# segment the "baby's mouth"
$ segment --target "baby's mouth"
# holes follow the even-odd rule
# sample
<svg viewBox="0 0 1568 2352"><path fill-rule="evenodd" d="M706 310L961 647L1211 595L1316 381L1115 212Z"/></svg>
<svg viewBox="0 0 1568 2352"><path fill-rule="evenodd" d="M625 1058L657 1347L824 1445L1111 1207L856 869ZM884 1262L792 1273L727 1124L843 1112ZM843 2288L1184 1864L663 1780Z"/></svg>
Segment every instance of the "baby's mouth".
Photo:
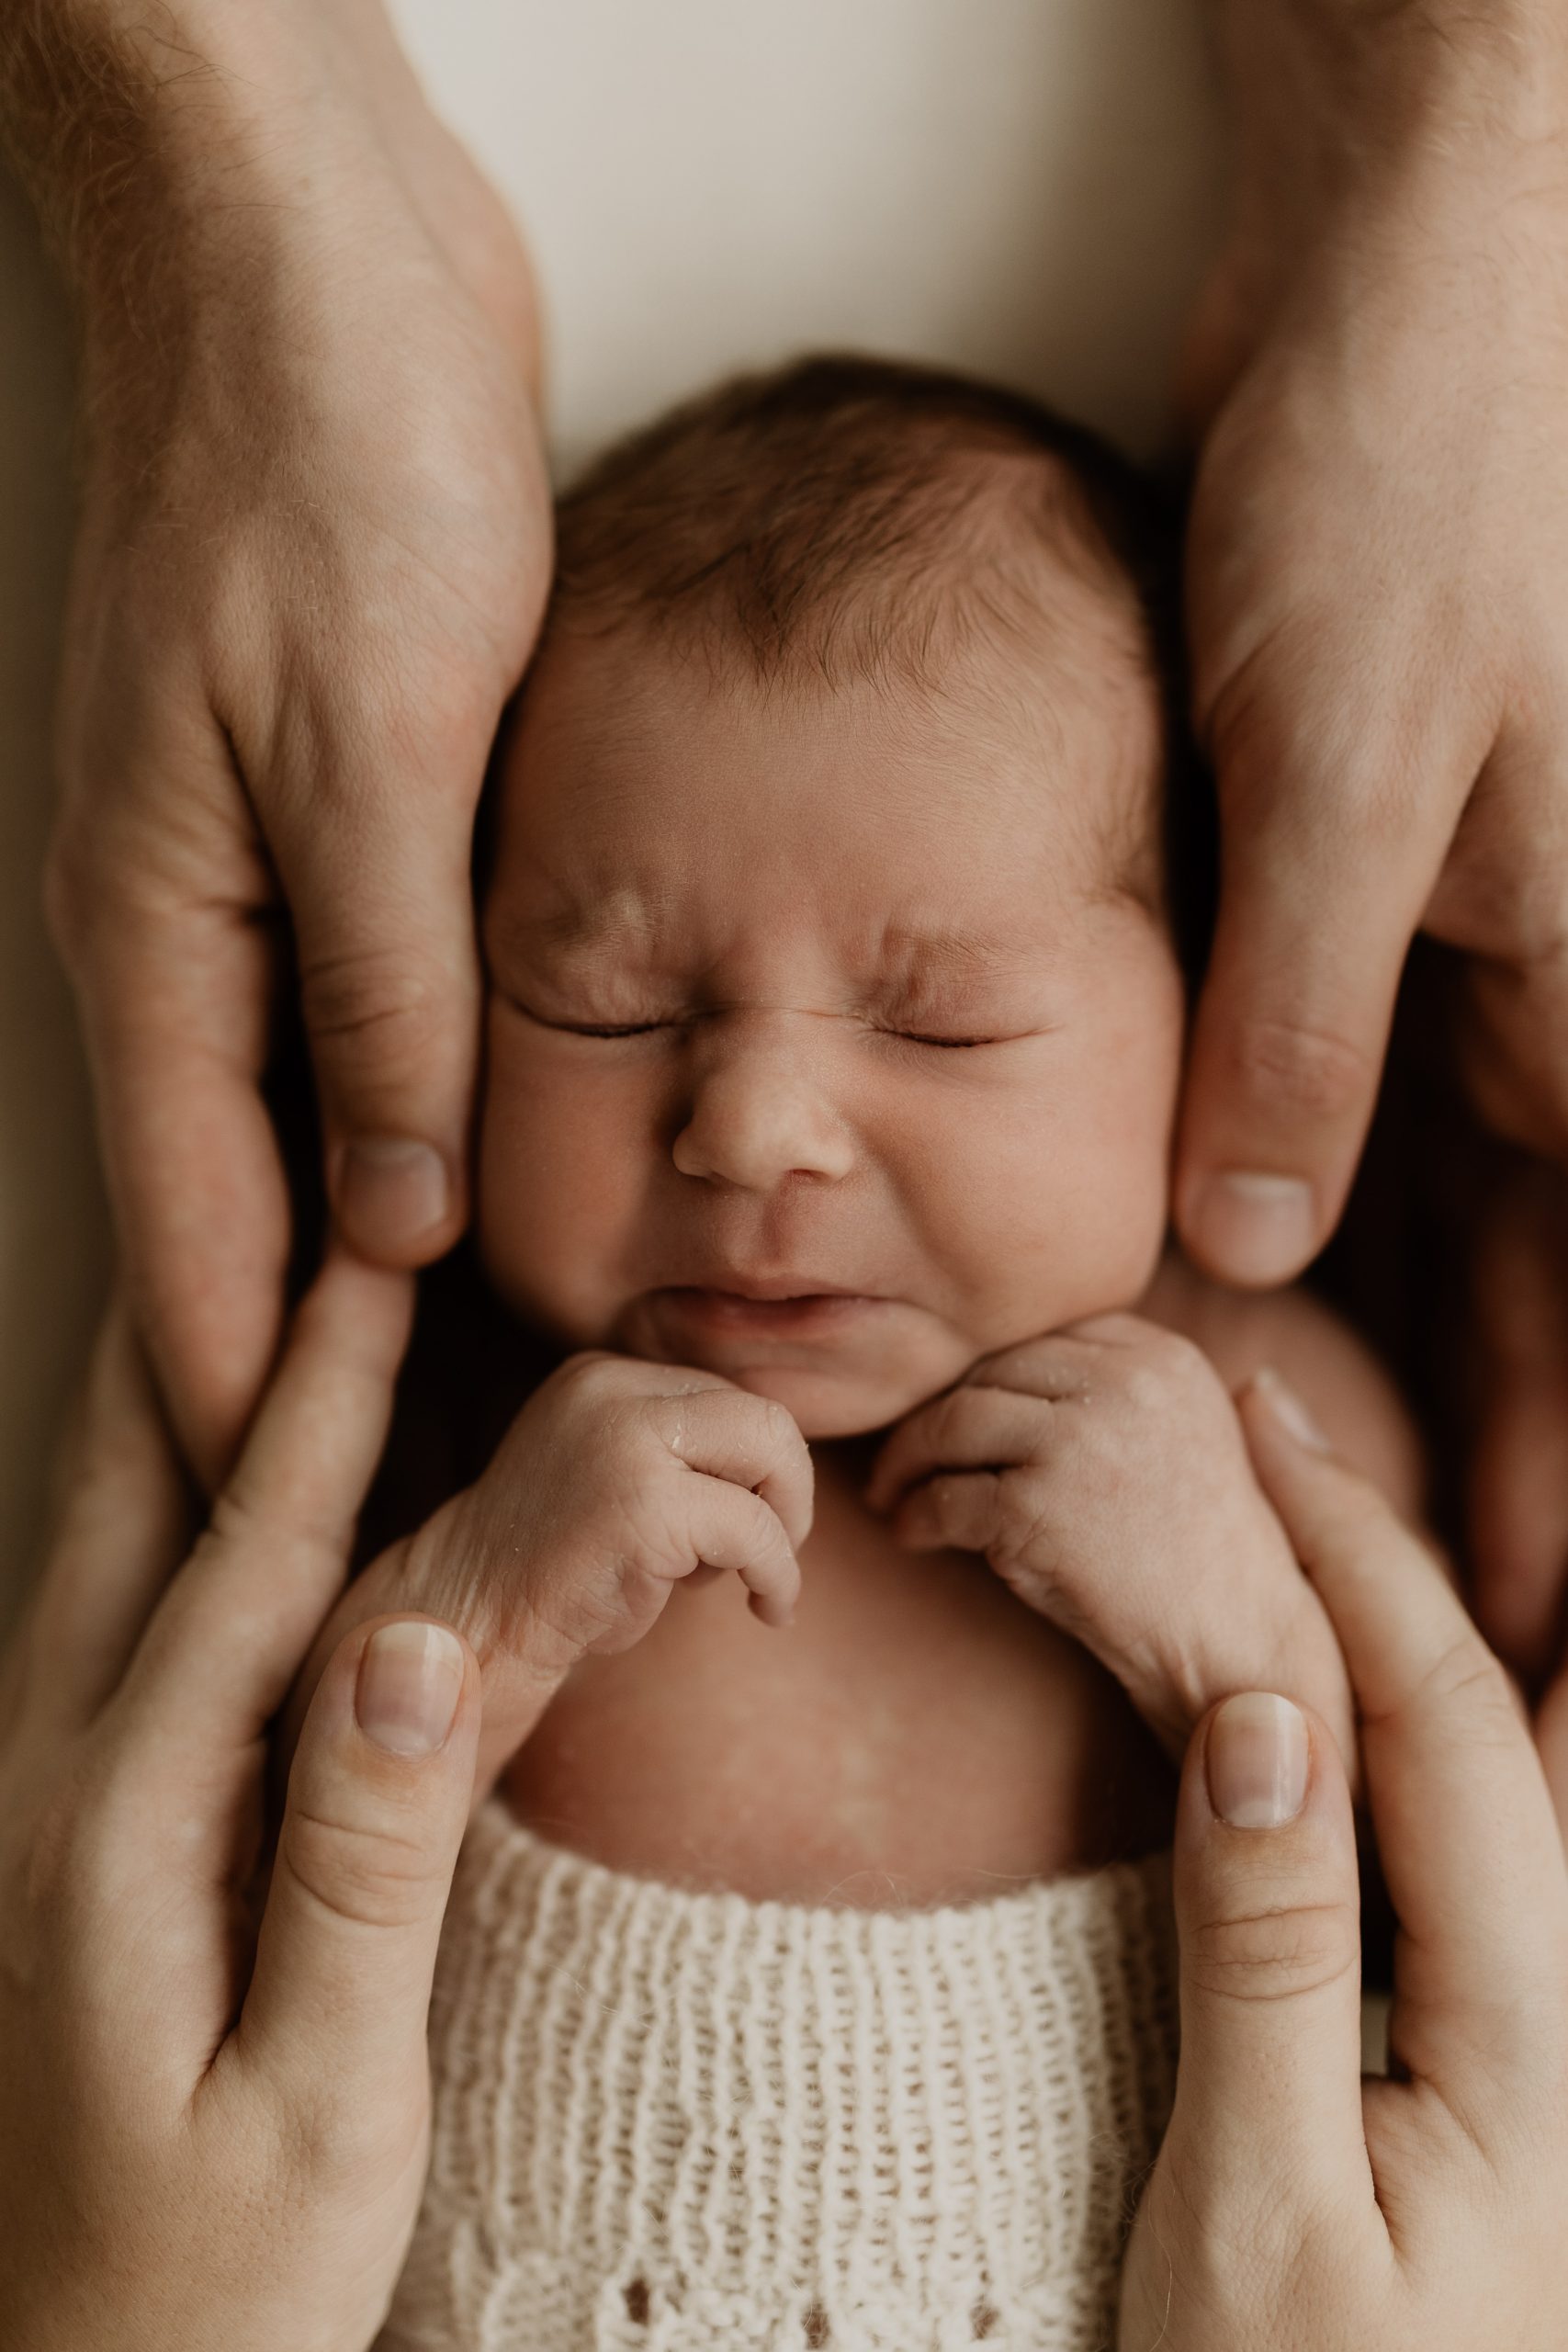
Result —
<svg viewBox="0 0 1568 2352"><path fill-rule="evenodd" d="M651 1295L655 1303L679 1323L714 1334L727 1332L751 1337L772 1334L781 1337L825 1336L889 1302L873 1295L842 1289L806 1287L804 1282L799 1288L785 1289L782 1283L759 1283L742 1288L687 1285L665 1287Z"/></svg>

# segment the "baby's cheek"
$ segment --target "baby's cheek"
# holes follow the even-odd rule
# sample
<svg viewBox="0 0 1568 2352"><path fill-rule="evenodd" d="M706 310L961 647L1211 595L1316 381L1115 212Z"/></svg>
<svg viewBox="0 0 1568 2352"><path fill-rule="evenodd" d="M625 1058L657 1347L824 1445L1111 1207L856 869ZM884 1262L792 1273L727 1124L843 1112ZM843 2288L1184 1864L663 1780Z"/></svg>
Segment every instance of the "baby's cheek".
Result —
<svg viewBox="0 0 1568 2352"><path fill-rule="evenodd" d="M1097 1023L1072 1050L1043 1057L1038 1082L993 1123L988 1136L971 1129L971 1175L956 1204L970 1256L971 1285L984 1325L975 1335L984 1351L1097 1313L1132 1305L1141 1297L1158 1262L1168 1226L1169 1148L1179 1069L1179 1008L1164 990L1143 990L1139 1018Z"/></svg>
<svg viewBox="0 0 1568 2352"><path fill-rule="evenodd" d="M519 1312L577 1346L603 1343L619 1302L614 1273L637 1216L639 1192L626 1148L626 1113L595 1088L570 1082L570 1072L530 1046L514 1021L491 1020L487 1071L479 1125L475 1227L481 1261L499 1292Z"/></svg>

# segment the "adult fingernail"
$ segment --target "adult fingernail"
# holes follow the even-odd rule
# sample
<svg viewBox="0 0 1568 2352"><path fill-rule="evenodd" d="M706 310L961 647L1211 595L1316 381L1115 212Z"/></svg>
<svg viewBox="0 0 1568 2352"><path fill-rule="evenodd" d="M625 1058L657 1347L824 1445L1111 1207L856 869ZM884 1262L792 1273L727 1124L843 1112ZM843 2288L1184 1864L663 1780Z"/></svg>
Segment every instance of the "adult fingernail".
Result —
<svg viewBox="0 0 1568 2352"><path fill-rule="evenodd" d="M336 1190L335 1206L339 1222L355 1247L372 1259L395 1258L412 1248L448 1218L452 1190L442 1157L430 1145L412 1139L370 1138L352 1141L343 1152Z"/></svg>
<svg viewBox="0 0 1568 2352"><path fill-rule="evenodd" d="M1190 1197L1184 1224L1194 1251L1228 1279L1246 1285L1267 1286L1293 1277L1315 1252L1316 1230L1311 1185L1297 1178L1258 1171L1224 1170L1204 1178Z"/></svg>
<svg viewBox="0 0 1568 2352"><path fill-rule="evenodd" d="M1292 1437L1310 1450L1326 1454L1332 1452L1332 1444L1298 1394L1273 1367L1263 1367L1254 1376L1252 1385L1263 1396L1272 1412Z"/></svg>
<svg viewBox="0 0 1568 2352"><path fill-rule="evenodd" d="M462 1686L464 1665L461 1645L446 1627L425 1622L404 1621L379 1627L367 1643L362 1657L355 1693L355 1717L366 1735L384 1749L405 1758L428 1755L442 1746L453 1724Z"/></svg>
<svg viewBox="0 0 1568 2352"><path fill-rule="evenodd" d="M1224 1700L1211 1720L1205 1758L1210 1802L1216 1815L1230 1826L1249 1828L1277 1827L1295 1818L1304 1803L1309 1762L1309 1739L1304 1717L1290 1700L1272 1693L1247 1692Z"/></svg>

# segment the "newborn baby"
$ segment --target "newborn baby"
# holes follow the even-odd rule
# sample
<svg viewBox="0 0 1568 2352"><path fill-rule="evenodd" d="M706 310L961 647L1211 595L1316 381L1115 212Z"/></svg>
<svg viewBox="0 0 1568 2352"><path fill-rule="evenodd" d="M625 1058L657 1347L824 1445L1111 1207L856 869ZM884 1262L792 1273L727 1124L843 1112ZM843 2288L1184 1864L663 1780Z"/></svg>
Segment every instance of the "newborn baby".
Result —
<svg viewBox="0 0 1568 2352"><path fill-rule="evenodd" d="M1162 527L1138 479L1093 438L1006 392L869 362L816 362L701 400L613 454L559 508L559 573L544 639L493 782L481 914L490 989L476 1216L482 1262L501 1298L570 1354L526 1404L487 1477L352 1588L318 1655L356 1617L415 1608L461 1623L486 1666L485 1804L466 1855L435 2017L437 2143L428 2203L388 2345L562 2346L1089 2345L1101 2341L1127 2178L1150 2154L1169 2078L1169 1997L1157 1920L1169 1767L1199 1712L1225 1690L1284 1689L1351 1734L1336 1645L1250 1473L1227 1390L1275 1365L1344 1452L1411 1501L1414 1456L1395 1400L1350 1338L1308 1298L1221 1295L1167 1254L1167 1169L1184 1021L1168 843L1172 753L1161 638ZM474 1515L501 1513L510 1572L474 1589Z"/></svg>

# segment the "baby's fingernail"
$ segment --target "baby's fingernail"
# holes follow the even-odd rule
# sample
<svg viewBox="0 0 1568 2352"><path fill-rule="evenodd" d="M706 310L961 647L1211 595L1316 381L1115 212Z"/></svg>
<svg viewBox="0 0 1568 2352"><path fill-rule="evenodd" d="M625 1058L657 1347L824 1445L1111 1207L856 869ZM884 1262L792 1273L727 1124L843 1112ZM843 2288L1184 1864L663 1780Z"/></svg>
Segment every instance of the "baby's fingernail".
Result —
<svg viewBox="0 0 1568 2352"><path fill-rule="evenodd" d="M1247 1828L1278 1827L1296 1818L1305 1799L1310 1745L1305 1719L1291 1701L1272 1693L1247 1692L1224 1700L1211 1720L1206 1747L1205 1762L1210 1802L1216 1815L1230 1826Z"/></svg>
<svg viewBox="0 0 1568 2352"><path fill-rule="evenodd" d="M451 1728L462 1688L464 1663L461 1645L447 1628L428 1622L402 1621L379 1627L365 1646L355 1691L355 1715L365 1735L389 1752L410 1758L429 1755L441 1747Z"/></svg>
<svg viewBox="0 0 1568 2352"><path fill-rule="evenodd" d="M343 1153L337 1174L334 1204L339 1223L354 1246L371 1259L395 1259L418 1245L425 1236L444 1224L450 1212L451 1190L447 1170L440 1155L430 1145L413 1139L364 1138L352 1142Z"/></svg>
<svg viewBox="0 0 1568 2352"><path fill-rule="evenodd" d="M1332 1452L1331 1443L1297 1392L1271 1367L1265 1366L1254 1375L1253 1386L1263 1396L1278 1420L1298 1442L1315 1452L1325 1454Z"/></svg>
<svg viewBox="0 0 1568 2352"><path fill-rule="evenodd" d="M1182 1223L1196 1251L1235 1283L1267 1287L1293 1277L1315 1252L1316 1230L1312 1189L1304 1181L1274 1173L1235 1170L1214 1172L1201 1180L1188 1196Z"/></svg>

